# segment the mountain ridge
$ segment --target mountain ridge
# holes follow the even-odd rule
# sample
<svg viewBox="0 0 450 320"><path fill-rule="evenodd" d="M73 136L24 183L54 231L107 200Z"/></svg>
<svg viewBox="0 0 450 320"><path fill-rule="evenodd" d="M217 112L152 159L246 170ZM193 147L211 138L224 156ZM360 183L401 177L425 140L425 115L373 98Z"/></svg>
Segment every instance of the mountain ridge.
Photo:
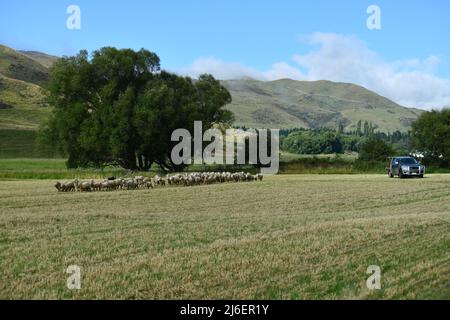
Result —
<svg viewBox="0 0 450 320"><path fill-rule="evenodd" d="M235 112L235 126L274 128L286 129L291 128L336 128L342 124L346 130L355 130L358 121L369 121L381 131L406 131L422 111L418 109L406 108L376 93L356 84L335 82L327 80L309 81L300 81L289 79L281 79L270 81L262 81L246 77L241 79L231 80L222 80L221 83L231 92L233 102L224 108ZM6 125L7 120L15 119L14 125L19 125L22 117L24 124L18 127L37 128L49 111L38 89L43 85L48 78L49 67L56 61L58 57L35 51L17 51L0 44L0 102L3 106L0 111L4 121L0 122L0 128L5 127L11 128L13 124ZM33 125L33 118L23 112L39 113ZM14 113L14 117L9 116Z"/></svg>
<svg viewBox="0 0 450 320"><path fill-rule="evenodd" d="M1 74L9 78L20 80L42 86L48 79L48 68L30 57L4 45L0 45L0 74Z"/></svg>
<svg viewBox="0 0 450 320"><path fill-rule="evenodd" d="M44 66L44 67L49 68L59 59L59 57L41 52L37 51L18 50L18 52L38 62Z"/></svg>
<svg viewBox="0 0 450 320"><path fill-rule="evenodd" d="M271 81L261 81L253 79L223 80L222 84L232 93L233 101L227 108L236 114L236 125L250 127L261 126L271 128L291 128L295 127L312 128L319 128L323 127L336 128L342 123L347 130L354 130L358 121L370 121L382 131L406 130L422 111L417 109L403 107L388 99L361 86L349 83L342 83L325 80L311 81L300 81L289 79L282 79Z"/></svg>

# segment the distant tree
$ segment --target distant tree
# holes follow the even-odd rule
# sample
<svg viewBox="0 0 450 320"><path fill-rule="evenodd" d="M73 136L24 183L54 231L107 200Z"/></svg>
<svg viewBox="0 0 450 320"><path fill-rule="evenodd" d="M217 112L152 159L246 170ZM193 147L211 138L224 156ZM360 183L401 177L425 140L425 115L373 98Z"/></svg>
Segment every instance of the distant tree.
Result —
<svg viewBox="0 0 450 320"><path fill-rule="evenodd" d="M340 134L344 133L344 125L343 121L339 121L337 132Z"/></svg>
<svg viewBox="0 0 450 320"><path fill-rule="evenodd" d="M395 153L394 149L384 141L378 138L371 138L362 144L359 153L358 159L364 161L373 161L371 162L380 161L384 161L388 157L393 156Z"/></svg>
<svg viewBox="0 0 450 320"><path fill-rule="evenodd" d="M356 134L359 136L363 135L362 134L362 122L360 119L357 123Z"/></svg>
<svg viewBox="0 0 450 320"><path fill-rule="evenodd" d="M343 152L343 146L339 135L332 131L328 130L317 131L306 130L302 131L293 132L283 139L281 149L294 153L301 154L322 154L339 153Z"/></svg>
<svg viewBox="0 0 450 320"><path fill-rule="evenodd" d="M170 152L175 142L170 141L172 131L179 127L192 130L194 120L201 120L206 128L214 122L232 122L233 114L222 107L231 102L231 94L210 75L203 75L196 81L160 70L160 60L156 54L143 49L136 51L129 49L120 50L112 47L105 47L92 53L92 58L88 57L87 51L81 51L77 56L61 58L51 69L49 82L47 87L49 94L48 100L54 108L49 120L41 129L42 140L57 145L61 151L68 155L67 166L71 168L112 164L120 165L124 168L146 170L155 162L165 169L176 169L170 159Z"/></svg>
<svg viewBox="0 0 450 320"><path fill-rule="evenodd" d="M434 110L427 112L423 112L419 117L412 125L412 145L414 149L425 154L425 162L436 165L449 167L450 163L450 109L444 109L440 111Z"/></svg>
<svg viewBox="0 0 450 320"><path fill-rule="evenodd" d="M341 143L343 153L344 152L356 152L359 150L361 141L364 139L360 137L356 137L353 135L347 135L343 134L339 136L339 140Z"/></svg>
<svg viewBox="0 0 450 320"><path fill-rule="evenodd" d="M370 136L369 135L369 125L368 121L365 121L364 124L364 130L363 135L366 137Z"/></svg>

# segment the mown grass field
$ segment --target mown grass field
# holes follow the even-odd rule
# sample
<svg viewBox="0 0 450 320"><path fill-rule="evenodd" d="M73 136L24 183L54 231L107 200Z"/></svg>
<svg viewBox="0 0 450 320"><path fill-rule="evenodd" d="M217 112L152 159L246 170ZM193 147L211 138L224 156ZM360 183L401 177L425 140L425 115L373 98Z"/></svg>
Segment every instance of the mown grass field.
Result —
<svg viewBox="0 0 450 320"><path fill-rule="evenodd" d="M383 175L283 175L265 178L263 182L222 184L191 187L169 187L150 190L82 193L57 193L51 180L0 181L0 298L43 298L70 299L74 298L175 299L186 298L263 299L357 299L450 298L450 175L436 175L421 179L389 179ZM378 265L382 269L381 290L369 291L366 287L368 265ZM66 289L66 268L70 265L81 266L81 290Z"/></svg>

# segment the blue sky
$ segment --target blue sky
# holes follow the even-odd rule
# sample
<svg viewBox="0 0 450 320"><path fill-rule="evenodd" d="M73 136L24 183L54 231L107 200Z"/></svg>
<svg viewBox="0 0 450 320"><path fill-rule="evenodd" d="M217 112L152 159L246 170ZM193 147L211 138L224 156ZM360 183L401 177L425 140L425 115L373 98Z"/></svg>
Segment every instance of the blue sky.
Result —
<svg viewBox="0 0 450 320"><path fill-rule="evenodd" d="M446 0L414 1L399 0L393 1L365 0L327 1L323 0L307 1L242 1L191 0L187 1L134 1L78 0L66 1L44 0L20 0L10 1L0 0L0 43L19 49L41 51L57 55L73 55L81 49L95 50L105 45L138 49L142 47L158 53L163 68L180 73L194 76L202 72L210 72L220 78L247 76L268 80L284 77L306 80L326 79L360 84L405 105L425 108L440 107L450 103L450 2ZM78 5L81 10L81 30L66 29L67 7L72 4ZM366 27L367 7L374 4L381 8L381 30L370 30Z"/></svg>

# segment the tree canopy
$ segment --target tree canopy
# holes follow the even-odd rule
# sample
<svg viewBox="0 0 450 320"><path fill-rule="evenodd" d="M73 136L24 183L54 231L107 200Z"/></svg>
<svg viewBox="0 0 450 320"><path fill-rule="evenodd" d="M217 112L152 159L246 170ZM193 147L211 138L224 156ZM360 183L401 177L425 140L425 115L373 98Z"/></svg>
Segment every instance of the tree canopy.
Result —
<svg viewBox="0 0 450 320"><path fill-rule="evenodd" d="M340 153L343 151L342 142L337 133L329 130L317 131L318 132L305 130L291 133L287 137L283 139L282 145L282 149L293 153L304 154L321 154Z"/></svg>
<svg viewBox="0 0 450 320"><path fill-rule="evenodd" d="M440 111L434 110L427 112L423 112L419 117L412 125L412 143L414 148L418 151L423 153L425 157L425 162L435 165L442 166L450 166L450 109L444 109Z"/></svg>
<svg viewBox="0 0 450 320"><path fill-rule="evenodd" d="M384 141L378 138L371 138L362 144L360 150L358 159L363 161L376 162L381 162L385 161L387 157L393 156L395 154L395 150L389 145Z"/></svg>
<svg viewBox="0 0 450 320"><path fill-rule="evenodd" d="M222 108L231 101L231 95L220 83L210 75L201 75L197 81L160 70L160 59L155 53L142 49L138 51L106 47L96 51L89 56L87 51L81 51L77 56L61 58L51 69L48 90L48 101L54 108L49 121L40 129L45 142L57 146L59 150L68 156L67 167L103 166L110 164L119 165L128 169L147 170L155 162L165 169L180 169L171 162L170 153L173 146L176 142L171 142L171 133L178 128L184 128L192 132L194 120L203 121L204 127L209 127L214 123L232 123L234 114Z"/></svg>

